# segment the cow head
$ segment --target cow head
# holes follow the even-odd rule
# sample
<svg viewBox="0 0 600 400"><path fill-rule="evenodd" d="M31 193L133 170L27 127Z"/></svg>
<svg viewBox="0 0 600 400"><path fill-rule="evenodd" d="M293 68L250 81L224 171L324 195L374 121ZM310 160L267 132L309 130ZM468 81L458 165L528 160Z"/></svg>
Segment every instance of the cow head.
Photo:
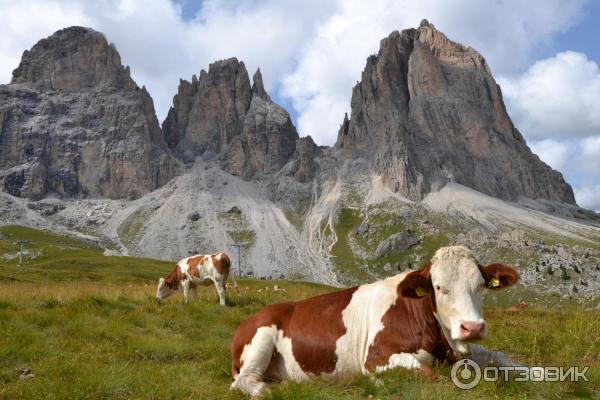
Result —
<svg viewBox="0 0 600 400"><path fill-rule="evenodd" d="M159 281L157 289L156 297L159 302L173 294L176 291L169 285L168 285L164 278L160 278Z"/></svg>
<svg viewBox="0 0 600 400"><path fill-rule="evenodd" d="M487 335L487 328L482 311L482 293L484 289L496 290L513 285L518 281L518 274L513 267L502 264L491 264L484 266L479 265L469 250L461 246L439 248L429 264L420 270L408 274L401 284L401 294L406 297L423 297L433 294L435 314L447 340L452 348L459 353L469 353L468 341L484 339Z"/></svg>

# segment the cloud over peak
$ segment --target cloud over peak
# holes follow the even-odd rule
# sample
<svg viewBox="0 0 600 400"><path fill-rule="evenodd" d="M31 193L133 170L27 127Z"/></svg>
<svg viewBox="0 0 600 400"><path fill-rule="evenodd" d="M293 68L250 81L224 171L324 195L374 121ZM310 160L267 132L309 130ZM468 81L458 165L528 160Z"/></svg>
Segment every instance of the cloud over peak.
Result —
<svg viewBox="0 0 600 400"><path fill-rule="evenodd" d="M531 139L576 137L581 138L590 136L600 133L600 70L595 62L587 58L585 54L569 51L557 53L554 57L535 62L524 74L513 78L507 77L499 80L512 116L526 136Z"/></svg>

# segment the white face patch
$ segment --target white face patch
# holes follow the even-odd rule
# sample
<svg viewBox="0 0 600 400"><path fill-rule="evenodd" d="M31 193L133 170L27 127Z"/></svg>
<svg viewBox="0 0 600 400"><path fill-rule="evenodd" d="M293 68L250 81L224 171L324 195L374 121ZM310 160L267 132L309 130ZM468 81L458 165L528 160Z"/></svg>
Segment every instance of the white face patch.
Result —
<svg viewBox="0 0 600 400"><path fill-rule="evenodd" d="M170 296L173 292L173 290L166 285L164 281L164 278L159 278L159 283L157 289L156 297L158 300L162 300Z"/></svg>
<svg viewBox="0 0 600 400"><path fill-rule="evenodd" d="M431 279L436 301L436 315L451 346L460 353L467 353L469 349L467 341L471 339L475 340L485 338L486 330L482 309L482 292L484 288L484 279L479 269L477 262L469 250L461 246L440 248L432 259L431 272Z"/></svg>

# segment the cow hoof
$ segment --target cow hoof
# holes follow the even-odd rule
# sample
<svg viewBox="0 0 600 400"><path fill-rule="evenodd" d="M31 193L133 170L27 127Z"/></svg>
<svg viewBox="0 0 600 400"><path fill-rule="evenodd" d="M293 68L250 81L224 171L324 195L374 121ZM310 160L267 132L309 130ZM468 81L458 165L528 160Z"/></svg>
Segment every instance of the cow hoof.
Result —
<svg viewBox="0 0 600 400"><path fill-rule="evenodd" d="M374 377L372 377L371 380L375 387L376 387L380 388L384 386L384 381L381 379Z"/></svg>
<svg viewBox="0 0 600 400"><path fill-rule="evenodd" d="M419 372L427 379L432 382L436 380L436 374L433 370L433 369L428 366L424 365L421 365L420 369L419 367Z"/></svg>
<svg viewBox="0 0 600 400"><path fill-rule="evenodd" d="M267 391L267 386L265 383L261 382L255 386L252 391L251 398L252 399L258 399L262 398L262 396L266 394L268 390Z"/></svg>

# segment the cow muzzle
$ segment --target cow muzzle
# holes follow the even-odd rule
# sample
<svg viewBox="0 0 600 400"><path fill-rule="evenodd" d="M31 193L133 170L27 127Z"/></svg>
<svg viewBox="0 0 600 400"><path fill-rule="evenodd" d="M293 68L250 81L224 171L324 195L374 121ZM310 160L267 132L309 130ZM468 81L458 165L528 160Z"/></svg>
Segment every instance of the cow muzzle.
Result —
<svg viewBox="0 0 600 400"><path fill-rule="evenodd" d="M486 330L486 326L485 322L463 321L460 325L460 340L480 340L485 338L487 333Z"/></svg>

